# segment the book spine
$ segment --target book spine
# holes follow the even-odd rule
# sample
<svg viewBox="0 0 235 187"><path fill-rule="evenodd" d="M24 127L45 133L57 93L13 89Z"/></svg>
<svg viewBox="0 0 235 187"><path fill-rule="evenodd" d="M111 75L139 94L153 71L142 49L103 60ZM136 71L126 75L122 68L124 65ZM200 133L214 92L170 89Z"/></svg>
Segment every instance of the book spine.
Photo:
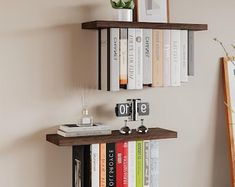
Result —
<svg viewBox="0 0 235 187"><path fill-rule="evenodd" d="M180 43L181 47L180 45L181 59L181 68L180 66L181 74L181 82L188 82L188 31L186 30L181 30L180 37L181 41L180 39Z"/></svg>
<svg viewBox="0 0 235 187"><path fill-rule="evenodd" d="M91 160L92 162L91 153L91 149L90 145L85 145L84 148L84 187L91 187L91 180L92 182L91 175Z"/></svg>
<svg viewBox="0 0 235 187"><path fill-rule="evenodd" d="M143 143L143 181L144 179L143 183L144 185L142 186L146 187L150 187L150 165L149 167L150 161L150 141L148 140L144 140Z"/></svg>
<svg viewBox="0 0 235 187"><path fill-rule="evenodd" d="M119 142L117 143L116 144L116 186L119 187L123 187L123 160L124 148L124 144L123 142Z"/></svg>
<svg viewBox="0 0 235 187"><path fill-rule="evenodd" d="M170 76L171 70L171 52L170 54L171 47L170 42L171 44L171 31L169 30L164 30L163 33L163 86L166 87L170 86L171 84L171 80Z"/></svg>
<svg viewBox="0 0 235 187"><path fill-rule="evenodd" d="M188 34L188 75L190 76L194 76L194 33L193 31L189 31Z"/></svg>
<svg viewBox="0 0 235 187"><path fill-rule="evenodd" d="M100 48L101 46L100 57L100 61L99 65L102 66L99 68L101 72L100 71L100 76L101 82L99 83L100 85L100 89L106 91L107 91L109 86L108 83L108 79L109 81L110 77L108 77L108 59L108 33L107 29L102 29L101 32L101 41Z"/></svg>
<svg viewBox="0 0 235 187"><path fill-rule="evenodd" d="M127 76L127 49L128 51L127 46L127 29L122 28L121 30L120 28L120 85L122 85L126 86L127 84L128 79Z"/></svg>
<svg viewBox="0 0 235 187"><path fill-rule="evenodd" d="M159 87L163 86L163 30L153 30L153 65L153 80L152 87Z"/></svg>
<svg viewBox="0 0 235 187"><path fill-rule="evenodd" d="M151 140L150 143L150 187L156 186L154 187L159 187L159 142L156 140Z"/></svg>
<svg viewBox="0 0 235 187"><path fill-rule="evenodd" d="M143 29L136 29L136 41L135 39L136 46L135 51L136 59L135 57L136 61L136 89L143 89Z"/></svg>
<svg viewBox="0 0 235 187"><path fill-rule="evenodd" d="M123 187L128 187L128 142L124 142L123 147Z"/></svg>
<svg viewBox="0 0 235 187"><path fill-rule="evenodd" d="M136 187L143 187L143 141L136 141Z"/></svg>
<svg viewBox="0 0 235 187"><path fill-rule="evenodd" d="M136 142L134 141L129 141L128 144L128 185L131 187L136 187L136 171L135 173L136 169Z"/></svg>
<svg viewBox="0 0 235 187"><path fill-rule="evenodd" d="M152 30L150 29L144 29L143 32L143 83L144 85L148 85L152 84Z"/></svg>
<svg viewBox="0 0 235 187"><path fill-rule="evenodd" d="M117 28L111 28L110 31L110 91L119 91L120 86L119 85L119 50L119 29Z"/></svg>
<svg viewBox="0 0 235 187"><path fill-rule="evenodd" d="M128 28L128 80L127 89L135 89L136 73L135 66L136 68L135 51L136 46L135 43L135 37L136 39L135 29L130 28L129 30Z"/></svg>
<svg viewBox="0 0 235 187"><path fill-rule="evenodd" d="M171 30L171 86L180 86L180 53L180 30Z"/></svg>
<svg viewBox="0 0 235 187"><path fill-rule="evenodd" d="M92 183L91 187L99 187L99 144L92 144L91 147L91 172L92 170L91 175Z"/></svg>
<svg viewBox="0 0 235 187"><path fill-rule="evenodd" d="M116 185L116 163L115 154L116 156L115 149L115 143L110 143L106 144L106 187L115 187Z"/></svg>
<svg viewBox="0 0 235 187"><path fill-rule="evenodd" d="M102 144L100 144L100 187L106 187L106 144L104 143Z"/></svg>

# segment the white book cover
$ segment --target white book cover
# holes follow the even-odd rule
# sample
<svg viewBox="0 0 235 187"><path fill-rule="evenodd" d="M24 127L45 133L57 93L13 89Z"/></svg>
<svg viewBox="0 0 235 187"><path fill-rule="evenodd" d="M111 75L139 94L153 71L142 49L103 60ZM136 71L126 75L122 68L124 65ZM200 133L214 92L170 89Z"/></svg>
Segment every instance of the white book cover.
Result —
<svg viewBox="0 0 235 187"><path fill-rule="evenodd" d="M194 70L195 72L194 67L194 31L188 31L188 63L189 61L188 66L188 75L190 76L194 76Z"/></svg>
<svg viewBox="0 0 235 187"><path fill-rule="evenodd" d="M109 135L111 134L111 130L100 130L92 131L74 132L66 132L59 130L57 130L57 134L58 134L64 137L75 137L90 136L105 135Z"/></svg>
<svg viewBox="0 0 235 187"><path fill-rule="evenodd" d="M180 53L180 35L181 31L179 30L171 30L171 86L179 86L181 85L180 68L180 60L181 62Z"/></svg>
<svg viewBox="0 0 235 187"><path fill-rule="evenodd" d="M143 186L146 187L150 187L150 140L144 140L143 143L143 171L144 169L143 174Z"/></svg>
<svg viewBox="0 0 235 187"><path fill-rule="evenodd" d="M120 64L119 55L119 29L117 28L111 28L110 31L110 91L119 91L120 87L119 84L119 62Z"/></svg>
<svg viewBox="0 0 235 187"><path fill-rule="evenodd" d="M127 85L127 29L123 28L121 29L120 30L120 84L123 85Z"/></svg>
<svg viewBox="0 0 235 187"><path fill-rule="evenodd" d="M152 30L150 29L143 29L143 84L152 84Z"/></svg>
<svg viewBox="0 0 235 187"><path fill-rule="evenodd" d="M136 73L135 66L136 68L135 53L135 29L129 28L128 31L128 80L127 89L135 89Z"/></svg>
<svg viewBox="0 0 235 187"><path fill-rule="evenodd" d="M150 187L159 187L159 159L160 161L159 154L159 141L157 140L151 140L150 143Z"/></svg>
<svg viewBox="0 0 235 187"><path fill-rule="evenodd" d="M170 86L171 84L171 31L169 30L164 30L163 33L163 86L166 87Z"/></svg>
<svg viewBox="0 0 235 187"><path fill-rule="evenodd" d="M181 58L181 65L180 69L181 73L181 82L188 82L188 31L186 30L181 30L181 33L180 38L181 38L180 42L181 48L180 46Z"/></svg>
<svg viewBox="0 0 235 187"><path fill-rule="evenodd" d="M108 73L107 65L108 61L107 56L108 55L107 52L108 52L107 47L108 47L107 43L108 43L107 39L108 33L107 34L107 29L102 29L101 32L101 90L107 91L108 89L108 84L107 86L108 82L108 78L107 71Z"/></svg>
<svg viewBox="0 0 235 187"><path fill-rule="evenodd" d="M143 89L143 49L142 51L143 47L143 29L136 29L136 41L135 39L136 45L135 52L136 58L135 56L136 62L136 89Z"/></svg>
<svg viewBox="0 0 235 187"><path fill-rule="evenodd" d="M93 144L89 147L91 147L91 187L99 187L99 144Z"/></svg>
<svg viewBox="0 0 235 187"><path fill-rule="evenodd" d="M69 124L61 125L60 124L59 129L65 132L82 132L89 131L104 130L111 130L111 127L107 125L104 125L96 123L94 124L92 125L94 126L85 126L81 125L79 126L76 124Z"/></svg>
<svg viewBox="0 0 235 187"><path fill-rule="evenodd" d="M136 171L135 173L136 169L136 141L129 141L128 144L128 186L133 187L137 186L136 185Z"/></svg>

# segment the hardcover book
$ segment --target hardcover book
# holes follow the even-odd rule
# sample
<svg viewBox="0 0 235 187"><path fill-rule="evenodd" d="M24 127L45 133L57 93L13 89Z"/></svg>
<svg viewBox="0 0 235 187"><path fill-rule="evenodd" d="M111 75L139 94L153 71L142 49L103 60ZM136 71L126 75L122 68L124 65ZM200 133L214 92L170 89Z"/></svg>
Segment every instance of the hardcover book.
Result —
<svg viewBox="0 0 235 187"><path fill-rule="evenodd" d="M127 29L123 28L121 28L120 31L120 85L125 86L127 85L128 78L127 77L127 49L128 51L127 46Z"/></svg>
<svg viewBox="0 0 235 187"><path fill-rule="evenodd" d="M143 141L136 141L136 187L143 187Z"/></svg>
<svg viewBox="0 0 235 187"><path fill-rule="evenodd" d="M128 142L124 142L123 147L123 187L128 187Z"/></svg>
<svg viewBox="0 0 235 187"><path fill-rule="evenodd" d="M104 143L100 144L100 187L106 187L106 145L107 144Z"/></svg>
<svg viewBox="0 0 235 187"><path fill-rule="evenodd" d="M150 143L150 186L153 187L159 187L159 142L156 140L151 140Z"/></svg>
<svg viewBox="0 0 235 187"><path fill-rule="evenodd" d="M171 31L169 30L164 30L163 33L163 86L166 87L170 86L171 84L171 76L170 78L171 70L171 43L170 45L171 41Z"/></svg>
<svg viewBox="0 0 235 187"><path fill-rule="evenodd" d="M128 144L128 185L131 187L136 187L136 141L129 141Z"/></svg>
<svg viewBox="0 0 235 187"><path fill-rule="evenodd" d="M99 144L92 144L91 147L91 176L92 174L91 178L92 182L91 183L91 187L99 187Z"/></svg>
<svg viewBox="0 0 235 187"><path fill-rule="evenodd" d="M115 158L116 154L115 147L115 143L107 143L106 146L106 187L116 187L116 160Z"/></svg>
<svg viewBox="0 0 235 187"><path fill-rule="evenodd" d="M142 186L146 187L150 187L150 164L149 166L150 162L150 140L144 140L143 143L143 177L144 175L143 179L143 183L144 185Z"/></svg>
<svg viewBox="0 0 235 187"><path fill-rule="evenodd" d="M109 54L108 50L110 46L108 43L109 42L108 37L108 31L107 29L103 29L100 31L101 33L99 45L100 49L99 61L100 76L99 74L100 80L101 82L99 83L100 89L106 91L110 90L110 84L109 79L110 81L110 76L108 66L109 68L108 62L109 64L108 57L109 59Z"/></svg>
<svg viewBox="0 0 235 187"><path fill-rule="evenodd" d="M136 29L136 37L135 41L136 45L135 49L136 61L136 89L143 89L143 29Z"/></svg>
<svg viewBox="0 0 235 187"><path fill-rule="evenodd" d="M194 33L193 31L189 31L188 34L188 62L189 60L188 67L188 75L190 76L194 76Z"/></svg>
<svg viewBox="0 0 235 187"><path fill-rule="evenodd" d="M181 34L180 36L181 40L180 42L181 48L180 46L181 51L180 49L181 55L181 65L180 69L181 71L181 82L188 82L188 31L186 30L181 30Z"/></svg>
<svg viewBox="0 0 235 187"><path fill-rule="evenodd" d="M123 187L123 161L124 147L124 143L122 142L117 142L116 145L116 186L119 187Z"/></svg>

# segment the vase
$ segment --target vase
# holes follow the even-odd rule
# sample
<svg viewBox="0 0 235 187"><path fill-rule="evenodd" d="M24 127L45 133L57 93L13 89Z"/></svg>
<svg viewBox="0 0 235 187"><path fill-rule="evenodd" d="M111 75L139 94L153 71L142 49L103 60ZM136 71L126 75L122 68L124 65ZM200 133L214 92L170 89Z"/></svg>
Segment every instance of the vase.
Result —
<svg viewBox="0 0 235 187"><path fill-rule="evenodd" d="M132 22L133 20L133 10L131 9L115 9L114 18L115 21L125 21Z"/></svg>

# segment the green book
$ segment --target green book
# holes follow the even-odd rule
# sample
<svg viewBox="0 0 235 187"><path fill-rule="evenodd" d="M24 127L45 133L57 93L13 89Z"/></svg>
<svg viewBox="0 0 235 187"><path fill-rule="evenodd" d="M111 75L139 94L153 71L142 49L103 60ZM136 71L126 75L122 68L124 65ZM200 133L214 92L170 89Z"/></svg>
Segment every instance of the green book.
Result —
<svg viewBox="0 0 235 187"><path fill-rule="evenodd" d="M143 141L136 141L136 187L143 187Z"/></svg>

